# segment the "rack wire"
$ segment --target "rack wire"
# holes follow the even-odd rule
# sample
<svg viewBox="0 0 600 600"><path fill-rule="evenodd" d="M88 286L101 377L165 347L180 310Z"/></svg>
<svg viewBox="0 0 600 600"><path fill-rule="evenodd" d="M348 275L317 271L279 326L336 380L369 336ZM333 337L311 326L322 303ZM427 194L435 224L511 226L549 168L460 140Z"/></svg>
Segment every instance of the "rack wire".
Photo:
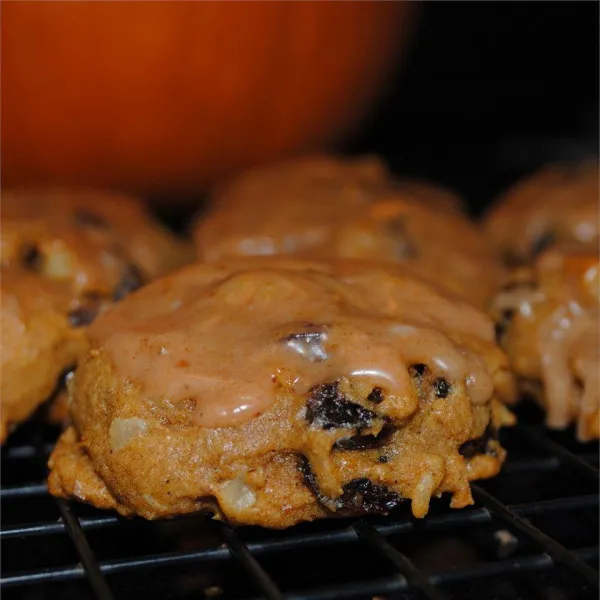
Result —
<svg viewBox="0 0 600 600"><path fill-rule="evenodd" d="M0 589L5 598L65 598L115 600L139 598L266 598L270 600L323 600L347 598L449 599L598 598L598 446L575 444L571 431L554 436L529 418L504 434L509 459L500 477L472 485L475 506L451 511L445 498L434 502L429 517L416 521L403 507L387 517L324 521L280 532L251 528L234 528L199 515L161 523L129 519L49 497L43 482L44 466L51 445L47 430L35 424L2 450L1 524L2 566Z"/></svg>

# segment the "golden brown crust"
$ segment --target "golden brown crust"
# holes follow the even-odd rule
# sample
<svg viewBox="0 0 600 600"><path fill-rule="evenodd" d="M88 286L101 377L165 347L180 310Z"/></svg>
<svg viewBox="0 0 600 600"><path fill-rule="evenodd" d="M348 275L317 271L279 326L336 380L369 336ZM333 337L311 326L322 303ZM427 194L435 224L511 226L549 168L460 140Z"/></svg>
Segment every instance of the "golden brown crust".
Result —
<svg viewBox="0 0 600 600"><path fill-rule="evenodd" d="M419 275L444 286L482 307L501 284L504 273L502 265L484 238L461 210L462 202L453 193L424 182L414 180L396 181L380 166L378 170L373 161L345 161L322 157L258 168L243 175L214 194L212 209L196 224L195 239L199 255L204 261L238 255L291 254L314 258L360 258L400 262L413 268Z"/></svg>
<svg viewBox="0 0 600 600"><path fill-rule="evenodd" d="M99 312L149 279L168 271L191 258L189 248L155 223L137 202L127 197L87 190L23 190L3 191L2 198L1 274L2 384L1 406L2 442L6 437L10 426L26 419L55 389L63 371L73 366L86 347L83 329Z"/></svg>
<svg viewBox="0 0 600 600"><path fill-rule="evenodd" d="M97 476L81 443L77 443L77 435L74 428L70 427L60 436L48 465L53 470L48 481L48 486L50 493L56 496L64 496L67 489L69 491L69 495L83 502L88 502L99 508L108 509L116 509L118 503L108 491L102 480ZM120 512L125 515L131 514L124 507L120 507ZM54 468L55 464L60 464L60 470Z"/></svg>
<svg viewBox="0 0 600 600"><path fill-rule="evenodd" d="M396 266L364 262L335 262L264 258L195 265L156 282L103 314L89 332L92 348L76 372L71 392L73 425L51 457L50 489L53 493L153 519L209 509L230 522L281 528L325 516L386 512L403 501L411 501L415 516L426 514L431 496L449 492L456 508L472 503L468 480L496 475L506 454L496 440L497 429L511 419L498 400L511 399L512 383L502 352L494 345L491 321L468 304L448 297ZM238 419L236 407L254 406L253 390L261 389L260 410ZM161 390L173 380L176 366L189 387L175 386L167 398ZM205 424L224 406L232 409L217 427ZM312 317L318 314L327 322L324 331ZM219 357L228 348L232 358L224 364ZM216 393L201 394L217 381ZM326 331L319 341L313 335Z"/></svg>

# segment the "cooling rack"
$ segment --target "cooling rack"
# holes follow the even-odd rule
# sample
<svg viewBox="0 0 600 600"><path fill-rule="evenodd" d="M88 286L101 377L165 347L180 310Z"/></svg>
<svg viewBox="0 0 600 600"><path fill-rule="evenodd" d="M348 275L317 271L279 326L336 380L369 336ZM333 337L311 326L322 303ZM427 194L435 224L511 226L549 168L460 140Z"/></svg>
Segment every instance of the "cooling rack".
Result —
<svg viewBox="0 0 600 600"><path fill-rule="evenodd" d="M46 457L56 432L37 422L22 428L2 451L1 525L2 562L1 591L4 599L74 598L103 600L188 598L324 600L348 598L417 600L467 599L540 599L561 600L598 598L598 445L575 443L572 431L555 434L544 430L538 410L528 403L519 409L520 425L503 432L503 441L510 457L500 477L473 485L474 507L450 511L447 497L433 502L428 518L416 521L404 507L385 517L326 521L303 525L282 532L256 528L232 528L199 515L157 523L127 519L48 496L44 483Z"/></svg>

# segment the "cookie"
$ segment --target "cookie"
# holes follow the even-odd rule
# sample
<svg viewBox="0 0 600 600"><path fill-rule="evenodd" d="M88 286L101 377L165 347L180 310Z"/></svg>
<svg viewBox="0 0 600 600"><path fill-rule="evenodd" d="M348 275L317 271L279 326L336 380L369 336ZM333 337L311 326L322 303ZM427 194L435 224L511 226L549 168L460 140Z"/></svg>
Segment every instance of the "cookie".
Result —
<svg viewBox="0 0 600 600"><path fill-rule="evenodd" d="M126 295L128 287L135 287L134 278L149 279L168 272L190 258L189 248L148 214L140 202L118 194L82 189L58 189L36 190L22 189L2 192L2 226L1 259L3 268L13 265L26 267L54 280L68 281L76 291L102 293L115 296Z"/></svg>
<svg viewBox="0 0 600 600"><path fill-rule="evenodd" d="M0 441L5 441L11 425L26 420L40 404L51 396L63 372L74 365L78 356L85 351L86 345L81 328L70 326L68 315L71 309L78 310L79 305L63 284L42 278L38 275L13 269L3 269L1 276L0 333L2 341L1 366L1 386Z"/></svg>
<svg viewBox="0 0 600 600"><path fill-rule="evenodd" d="M72 367L85 348L84 330L98 314L154 277L170 270L191 258L188 247L156 223L135 200L117 195L87 190L17 190L2 192L1 251L1 313L2 351L1 440L5 439L10 425L25 420L55 389L63 372Z"/></svg>
<svg viewBox="0 0 600 600"><path fill-rule="evenodd" d="M513 279L496 298L492 307L492 313L496 320L498 340L506 352L524 391L535 396L545 406L547 426L561 430L574 422L577 426L577 437L584 442L599 437L600 421L600 374L599 258L597 253L586 253L583 249L567 252L555 248L542 253L531 267L515 271Z"/></svg>
<svg viewBox="0 0 600 600"><path fill-rule="evenodd" d="M199 257L204 260L215 260L226 256L249 255L293 254L311 258L358 258L401 262L425 277L482 306L499 287L504 277L504 270L494 251L461 209L462 202L452 193L425 182L396 180L372 159L345 162L331 158L320 158L259 168L238 178L215 194L212 207L196 225L195 236Z"/></svg>
<svg viewBox="0 0 600 600"><path fill-rule="evenodd" d="M324 243L329 239L331 228L339 222L342 208L351 210L372 200L378 192L389 187L390 176L383 164L373 157L344 161L326 157L309 157L257 168L248 171L216 190L211 199L212 209L199 221L195 230L195 240L199 257L204 260L214 260L225 256L248 255L296 254L308 251Z"/></svg>
<svg viewBox="0 0 600 600"><path fill-rule="evenodd" d="M49 489L52 494L151 519L207 510L232 523L281 528L318 518L388 512L401 503L409 503L417 518L426 515L432 495L452 494L451 506L458 508L472 503L469 481L497 474L506 454L497 440L498 428L512 419L500 401L512 399L514 388L504 353L495 344L492 320L468 303L446 295L397 264L366 261L312 261L283 257L250 257L194 265L156 281L100 315L87 331L90 348L69 385L73 426L64 433L50 459Z"/></svg>
<svg viewBox="0 0 600 600"><path fill-rule="evenodd" d="M562 164L552 165L515 184L497 200L488 212L484 220L484 225L491 241L499 250L508 264L514 266L529 264L545 249L558 245L575 245L594 252L598 249L600 215L599 211L600 201L598 163L590 162L574 165Z"/></svg>

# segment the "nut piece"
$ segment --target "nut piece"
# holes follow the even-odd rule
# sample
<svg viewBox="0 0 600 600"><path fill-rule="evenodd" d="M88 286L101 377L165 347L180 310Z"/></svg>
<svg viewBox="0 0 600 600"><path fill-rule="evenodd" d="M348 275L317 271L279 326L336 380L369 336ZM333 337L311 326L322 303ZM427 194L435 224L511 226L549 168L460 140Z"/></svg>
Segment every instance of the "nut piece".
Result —
<svg viewBox="0 0 600 600"><path fill-rule="evenodd" d="M135 437L140 436L145 434L147 430L147 425L144 420L136 417L123 419L121 418L115 418L110 425L109 436L110 446L113 451L119 451L131 441Z"/></svg>
<svg viewBox="0 0 600 600"><path fill-rule="evenodd" d="M243 510L251 507L256 501L256 496L254 492L245 481L245 477L240 475L224 484L221 488L221 502L225 505L227 505L229 510Z"/></svg>

